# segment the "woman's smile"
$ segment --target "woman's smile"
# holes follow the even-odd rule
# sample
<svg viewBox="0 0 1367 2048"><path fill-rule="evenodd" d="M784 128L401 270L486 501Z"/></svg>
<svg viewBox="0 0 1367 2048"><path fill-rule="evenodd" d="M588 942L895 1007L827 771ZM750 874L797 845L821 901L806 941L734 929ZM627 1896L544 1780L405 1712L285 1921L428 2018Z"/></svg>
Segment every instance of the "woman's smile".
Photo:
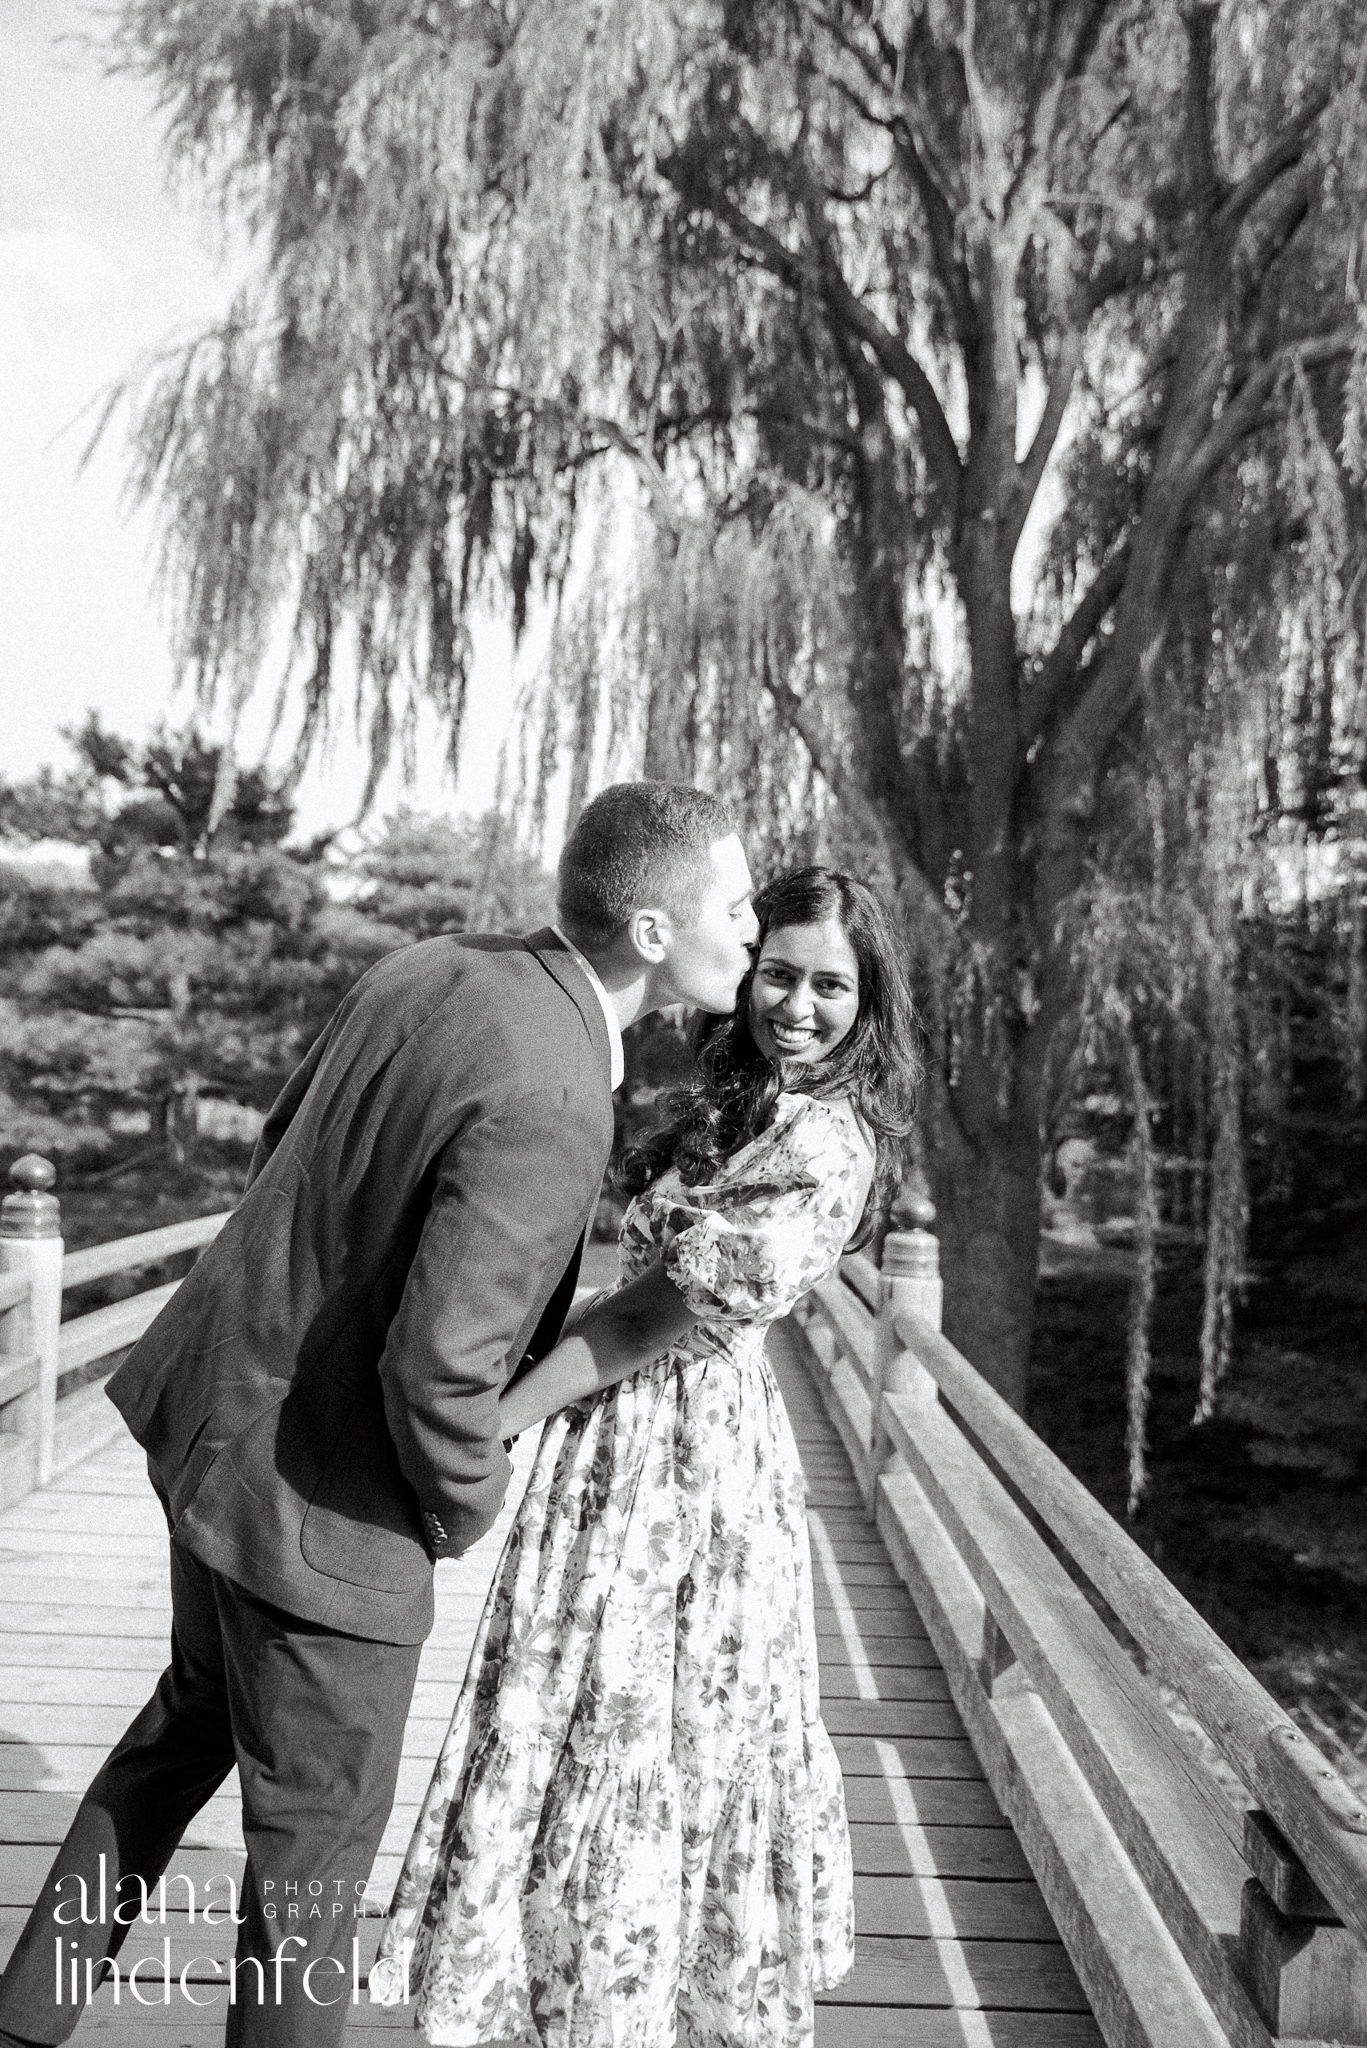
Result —
<svg viewBox="0 0 1367 2048"><path fill-rule="evenodd" d="M770 1015L766 1020L768 1030L781 1049L795 1050L811 1043L817 1035L814 1026L798 1026L784 1022Z"/></svg>
<svg viewBox="0 0 1367 2048"><path fill-rule="evenodd" d="M858 1020L859 978L855 954L840 924L833 917L819 924L795 925L772 930L766 935L751 985L748 1022L755 1044L766 1058L813 1064L828 1057L843 1041Z"/></svg>

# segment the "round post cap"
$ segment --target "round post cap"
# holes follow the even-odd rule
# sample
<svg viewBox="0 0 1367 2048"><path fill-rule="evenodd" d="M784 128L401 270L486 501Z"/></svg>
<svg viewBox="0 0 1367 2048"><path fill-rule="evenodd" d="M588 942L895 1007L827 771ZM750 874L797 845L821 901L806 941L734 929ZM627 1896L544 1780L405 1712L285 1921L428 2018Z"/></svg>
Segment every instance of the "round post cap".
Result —
<svg viewBox="0 0 1367 2048"><path fill-rule="evenodd" d="M36 1239L60 1236L60 1203L50 1191L55 1183L57 1171L50 1161L34 1153L24 1155L12 1164L8 1174L16 1189L0 1201L0 1235L9 1238Z"/></svg>
<svg viewBox="0 0 1367 2048"><path fill-rule="evenodd" d="M937 1238L923 1229L889 1231L884 1241L881 1264L882 1274L891 1279L936 1279L939 1274L939 1247Z"/></svg>

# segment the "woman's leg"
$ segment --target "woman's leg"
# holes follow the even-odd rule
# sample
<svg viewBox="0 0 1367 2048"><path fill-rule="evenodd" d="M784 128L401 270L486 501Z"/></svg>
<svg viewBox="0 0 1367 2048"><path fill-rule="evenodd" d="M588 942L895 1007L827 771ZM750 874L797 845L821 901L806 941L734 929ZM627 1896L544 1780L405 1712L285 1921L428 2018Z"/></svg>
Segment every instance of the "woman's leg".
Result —
<svg viewBox="0 0 1367 2048"><path fill-rule="evenodd" d="M716 1478L708 1524L680 1596L674 1719L685 1846L677 2048L708 2048L721 2037L733 2048L797 2048L811 2040L816 1910L824 1880L818 1871L816 1786L812 1770L812 1730L818 1709L801 1470L776 1385L758 1357L739 1373L715 1442Z"/></svg>
<svg viewBox="0 0 1367 2048"><path fill-rule="evenodd" d="M678 1544L675 1537L673 1381L664 1371L643 1375L548 1424L505 1557L482 1669L472 1670L450 1737L453 1770L439 1769L398 1896L414 1948L418 2022L434 2043L476 2043L531 2032L548 2048L630 2041L634 2048L666 2048L673 2038L673 1949L677 1926L677 1830L669 1746ZM664 2015L657 2024L642 2017L646 1999ZM639 1986L624 1945L642 1959Z"/></svg>

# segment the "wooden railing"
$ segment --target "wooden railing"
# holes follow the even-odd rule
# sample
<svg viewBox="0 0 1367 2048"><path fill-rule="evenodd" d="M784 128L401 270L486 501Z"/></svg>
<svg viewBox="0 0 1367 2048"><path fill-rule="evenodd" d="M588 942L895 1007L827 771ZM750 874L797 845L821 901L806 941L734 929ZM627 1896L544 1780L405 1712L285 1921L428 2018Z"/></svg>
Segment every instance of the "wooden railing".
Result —
<svg viewBox="0 0 1367 2048"><path fill-rule="evenodd" d="M120 1417L103 1393L103 1377L149 1325L179 1283L151 1288L62 1322L62 1294L95 1280L142 1268L209 1243L226 1221L226 1214L199 1217L64 1256L54 1170L45 1159L27 1154L10 1169L15 1188L0 1204L0 1506L10 1505L53 1478L123 1429ZM101 1364L106 1372L92 1377L90 1368Z"/></svg>
<svg viewBox="0 0 1367 2048"><path fill-rule="evenodd" d="M942 1335L936 1239L919 1229L889 1234L880 1267L856 1255L799 1306L798 1330L870 1515L917 1603L985 1772L1017 1833L1111 2048L1269 2048L1272 2042L1367 2044L1367 1806L1122 1529ZM62 1291L207 1245L227 1218L215 1214L64 1256L51 1165L31 1154L10 1170L16 1189L0 1205L0 1506L19 1499L119 1432L121 1422L88 1368L123 1355L174 1291L174 1282L61 1322ZM1217 1778L1168 1709L1166 1691L1224 1761Z"/></svg>
<svg viewBox="0 0 1367 2048"><path fill-rule="evenodd" d="M797 1317L825 1403L846 1445L869 1513L918 1605L984 1769L1024 1848L1110 2048L1267 2047L1272 2041L1367 2043L1367 1806L1134 1542L940 1332L936 1240L922 1228L888 1236L880 1268L858 1255L807 1298ZM1186 1733L1166 1702L1180 1703Z"/></svg>

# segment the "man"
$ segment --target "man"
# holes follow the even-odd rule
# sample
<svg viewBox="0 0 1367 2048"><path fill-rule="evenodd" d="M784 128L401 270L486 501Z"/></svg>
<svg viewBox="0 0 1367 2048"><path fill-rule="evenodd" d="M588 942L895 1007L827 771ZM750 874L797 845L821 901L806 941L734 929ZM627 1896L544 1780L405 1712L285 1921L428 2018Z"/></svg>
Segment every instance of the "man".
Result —
<svg viewBox="0 0 1367 2048"><path fill-rule="evenodd" d="M142 1446L171 1527L172 1664L84 1799L0 1986L0 2044L61 2042L80 2009L55 1995L54 1941L80 1989L115 1954L143 1884L155 1885L192 1817L238 1764L248 1856L226 2040L237 2048L322 2048L341 2039L348 2008L353 1902L371 1867L392 1800L421 1643L432 1625L432 1559L462 1554L497 1517L511 1470L497 1428L498 1398L513 1372L553 1344L570 1300L612 1137L611 1091L621 1076L621 1027L670 1002L730 1011L757 931L744 852L725 806L691 787L645 783L611 787L586 808L559 862L559 926L528 939L436 938L382 960L351 991L268 1115L241 1206L111 1381L109 1391ZM104 1896L109 1913L84 1923L73 1904ZM327 1913L288 1915L285 1901L324 1900Z"/></svg>

